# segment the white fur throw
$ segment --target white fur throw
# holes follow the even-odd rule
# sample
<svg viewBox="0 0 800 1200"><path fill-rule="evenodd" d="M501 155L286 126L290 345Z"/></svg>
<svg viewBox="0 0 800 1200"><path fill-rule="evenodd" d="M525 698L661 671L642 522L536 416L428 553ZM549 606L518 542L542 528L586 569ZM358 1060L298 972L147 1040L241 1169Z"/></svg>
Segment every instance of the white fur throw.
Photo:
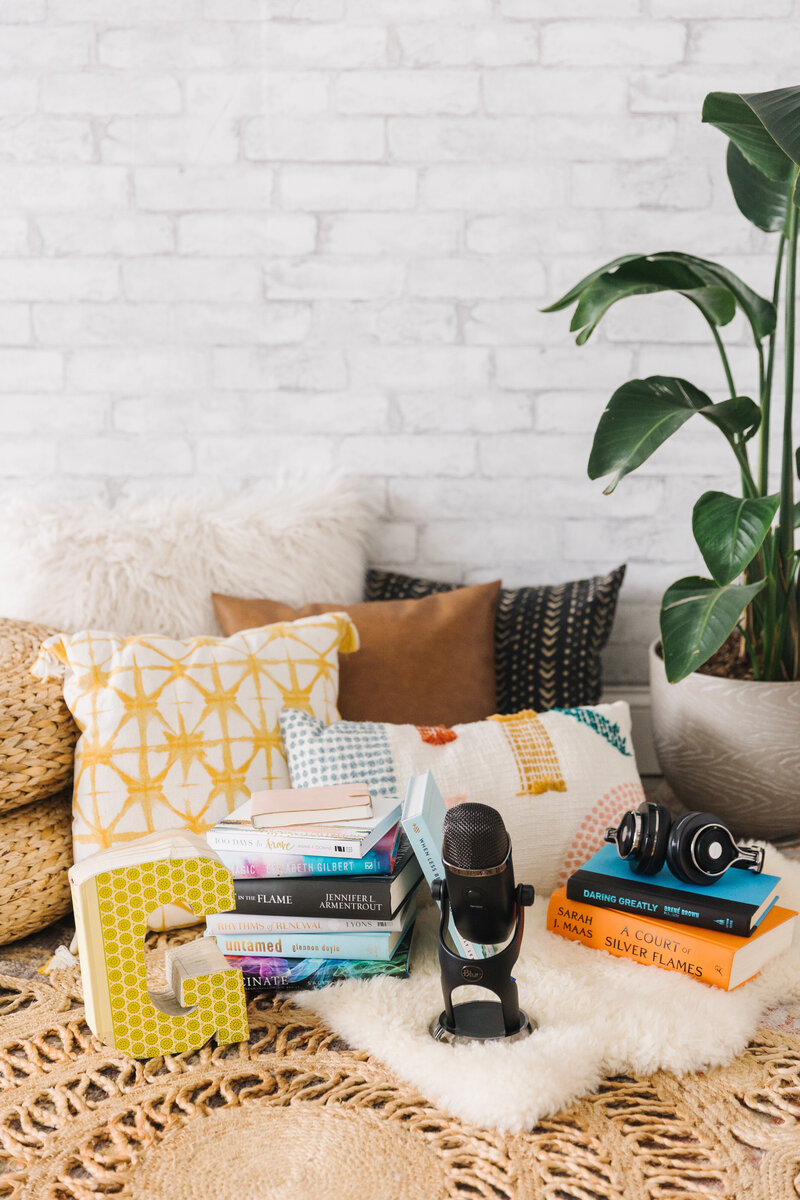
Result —
<svg viewBox="0 0 800 1200"><path fill-rule="evenodd" d="M39 622L67 632L91 628L126 635L156 633L177 638L220 633L211 602L211 591L273 598L298 607L310 602L354 603L362 599L366 539L372 513L361 488L345 480L286 484L272 491L256 491L228 498L212 495L184 497L158 496L144 502L120 502L112 507L97 502L41 503L20 499L5 507L0 516L0 612L2 616Z"/></svg>
<svg viewBox="0 0 800 1200"><path fill-rule="evenodd" d="M435 947L435 910L429 909L419 917L412 952L412 973L408 979L386 977L343 981L314 992L296 993L292 1001L315 1012L354 1048L370 1051L442 1109L466 1121L510 1131L526 1130L585 1094L595 1090L604 1075L649 1074L664 1068L680 1075L728 1063L743 1050L767 1006L800 996L800 949L797 932L792 949L766 965L757 978L728 993L676 973L622 959L561 938L545 930L546 897L538 897L527 919L522 953L515 970L522 1007L540 1026L527 1040L511 1044L488 1043L453 1046L432 1041L427 1024L442 1011L442 996ZM800 866L769 846L764 870L783 877L779 904L800 909Z"/></svg>

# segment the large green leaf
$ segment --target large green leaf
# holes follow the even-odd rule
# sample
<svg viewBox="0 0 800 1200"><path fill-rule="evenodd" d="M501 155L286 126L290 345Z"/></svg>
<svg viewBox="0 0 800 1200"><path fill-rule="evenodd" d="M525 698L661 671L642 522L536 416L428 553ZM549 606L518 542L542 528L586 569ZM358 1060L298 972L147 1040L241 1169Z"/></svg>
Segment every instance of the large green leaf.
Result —
<svg viewBox="0 0 800 1200"><path fill-rule="evenodd" d="M615 391L601 417L595 435L588 466L589 478L596 479L613 473L614 477L604 491L611 493L622 478L639 466L696 412L716 424L730 437L744 434L750 427L753 418L752 409L758 410L751 400L740 397L715 405L706 394L689 382L675 377L653 376L627 382Z"/></svg>
<svg viewBox="0 0 800 1200"><path fill-rule="evenodd" d="M761 409L750 397L736 396L701 410L701 414L730 438L739 437L746 442L756 433L760 425L762 417Z"/></svg>
<svg viewBox="0 0 800 1200"><path fill-rule="evenodd" d="M708 660L725 641L736 625L745 608L765 585L765 580L746 585L718 585L712 580L696 577L690 577L680 580L668 588L663 598L660 617L661 637L666 673L670 682L679 682Z"/></svg>
<svg viewBox="0 0 800 1200"><path fill-rule="evenodd" d="M587 340L601 318L615 302L631 296L666 291L684 295L695 303L714 325L723 325L732 319L736 304L742 310L751 326L755 340L760 341L775 328L775 305L754 292L734 273L711 261L679 252L661 252L653 255L630 255L614 260L587 276L543 312L557 311L577 302L570 329L578 332L577 342L581 345Z"/></svg>
<svg viewBox="0 0 800 1200"><path fill-rule="evenodd" d="M717 491L710 491L703 494L694 506L692 523L695 539L708 568L717 584L725 585L733 582L753 560L771 527L780 503L780 495L745 499Z"/></svg>
<svg viewBox="0 0 800 1200"><path fill-rule="evenodd" d="M752 165L744 156L733 141L728 143L727 160L727 173L736 204L744 216L758 227L767 232L781 230L785 227L787 207L789 202L789 187L786 181L773 181Z"/></svg>
<svg viewBox="0 0 800 1200"><path fill-rule="evenodd" d="M800 165L800 87L792 86L759 93L748 93L741 96L760 121L766 131L795 166Z"/></svg>
<svg viewBox="0 0 800 1200"><path fill-rule="evenodd" d="M728 136L737 146L747 160L764 175L775 181L788 181L792 175L792 163L788 154L783 150L751 103L758 96L734 93L712 92L705 97L702 113L702 120L715 126Z"/></svg>

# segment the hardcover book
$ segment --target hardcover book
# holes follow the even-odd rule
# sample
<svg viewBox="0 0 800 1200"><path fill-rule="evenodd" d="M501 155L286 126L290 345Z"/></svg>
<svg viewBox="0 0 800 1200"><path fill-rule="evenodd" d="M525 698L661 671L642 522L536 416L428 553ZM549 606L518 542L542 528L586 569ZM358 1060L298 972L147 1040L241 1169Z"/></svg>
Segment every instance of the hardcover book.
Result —
<svg viewBox="0 0 800 1200"><path fill-rule="evenodd" d="M305 876L336 876L347 875L356 876L391 873L396 859L398 847L398 827L388 831L372 850L361 858L319 857L314 855L272 854L255 851L230 851L222 849L215 851L236 879L291 878L301 878Z"/></svg>
<svg viewBox="0 0 800 1200"><path fill-rule="evenodd" d="M681 882L665 866L655 875L646 877L636 876L619 856L612 845L602 848L569 878L566 889L568 899L596 906L621 910L636 916L644 916L748 937L777 900L780 879L776 876L733 868L711 886L703 888Z"/></svg>
<svg viewBox="0 0 800 1200"><path fill-rule="evenodd" d="M368 820L373 814L372 797L365 784L346 784L321 787L276 789L255 792L251 794L250 815L255 828L276 829L311 824L315 825Z"/></svg>
<svg viewBox="0 0 800 1200"><path fill-rule="evenodd" d="M302 878L234 879L235 912L286 916L391 919L421 879L420 867L410 847L406 845L399 856L393 872L382 875L348 876L334 879L312 877Z"/></svg>
<svg viewBox="0 0 800 1200"><path fill-rule="evenodd" d="M396 826L399 820L401 807L398 801L391 797L376 796L373 802L373 815L369 818L348 822L267 829L256 828L252 823L249 799L211 829L206 836L210 847L217 851L254 851L263 854L306 855L334 858L360 858L367 854L385 834Z"/></svg>
<svg viewBox="0 0 800 1200"><path fill-rule="evenodd" d="M756 975L766 962L791 946L798 913L774 905L749 938L702 928L679 927L670 922L568 900L565 887L552 893L547 912L547 928L563 937L620 957L678 972L724 990L732 990Z"/></svg>
<svg viewBox="0 0 800 1200"><path fill-rule="evenodd" d="M367 960L328 960L316 958L288 959L242 956L227 958L228 966L241 969L245 988L249 990L308 989L321 987L340 979L373 977L379 975L406 977L408 973L409 956L413 929L409 931L389 961Z"/></svg>
<svg viewBox="0 0 800 1200"><path fill-rule="evenodd" d="M239 933L216 935L215 942L225 956L249 956L287 959L308 958L347 960L370 960L389 961L408 928L408 922L406 928L396 931L379 932L313 933L283 933L265 934ZM408 921L412 924L416 914L409 913Z"/></svg>
<svg viewBox="0 0 800 1200"><path fill-rule="evenodd" d="M412 893L395 916L387 920L372 920L368 918L350 918L273 916L265 914L247 914L232 912L211 915L206 918L206 932L211 935L284 933L291 934L319 933L324 934L358 932L367 933L396 932L404 929L410 918L416 911L416 893Z"/></svg>

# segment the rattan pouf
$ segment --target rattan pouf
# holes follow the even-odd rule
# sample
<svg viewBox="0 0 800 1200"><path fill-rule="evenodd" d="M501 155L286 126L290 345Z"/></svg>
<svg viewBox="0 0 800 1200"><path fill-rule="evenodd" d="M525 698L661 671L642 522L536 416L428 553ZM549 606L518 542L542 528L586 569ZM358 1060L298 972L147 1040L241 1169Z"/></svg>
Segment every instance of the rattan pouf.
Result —
<svg viewBox="0 0 800 1200"><path fill-rule="evenodd" d="M71 807L71 788L54 797L7 812L0 812L0 945L15 941L41 929L69 911L71 902L67 871L72 862Z"/></svg>
<svg viewBox="0 0 800 1200"><path fill-rule="evenodd" d="M42 641L54 632L42 626L0 618L0 816L21 806L52 796L72 780L74 748L79 731L64 701L60 682L38 680L29 673Z"/></svg>

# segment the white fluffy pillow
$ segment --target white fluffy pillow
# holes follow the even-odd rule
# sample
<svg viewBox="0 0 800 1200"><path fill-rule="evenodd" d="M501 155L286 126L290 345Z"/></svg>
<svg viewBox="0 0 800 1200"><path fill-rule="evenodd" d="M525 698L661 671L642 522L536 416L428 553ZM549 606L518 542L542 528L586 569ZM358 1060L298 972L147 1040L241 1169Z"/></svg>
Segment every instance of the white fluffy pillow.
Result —
<svg viewBox="0 0 800 1200"><path fill-rule="evenodd" d="M362 490L347 480L329 480L318 483L296 483L228 498L212 495L179 498L163 495L144 502L122 501L111 507L98 502L39 503L31 500L16 500L0 514L0 615L43 623L67 632L89 628L129 635L155 633L179 638L220 632L211 601L212 591L238 595L265 595L298 607L316 601L348 604L362 600L366 539L371 520L370 506Z"/></svg>

